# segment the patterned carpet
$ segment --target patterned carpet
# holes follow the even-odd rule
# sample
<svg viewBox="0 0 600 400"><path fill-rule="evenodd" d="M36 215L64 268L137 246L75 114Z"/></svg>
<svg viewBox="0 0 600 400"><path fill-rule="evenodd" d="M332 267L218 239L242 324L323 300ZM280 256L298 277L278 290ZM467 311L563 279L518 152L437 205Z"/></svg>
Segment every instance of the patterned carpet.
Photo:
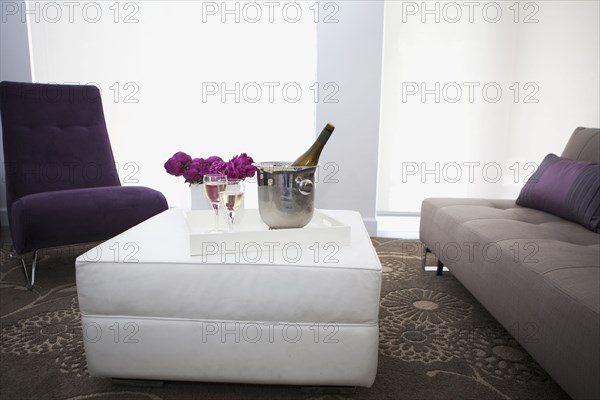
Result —
<svg viewBox="0 0 600 400"><path fill-rule="evenodd" d="M75 282L74 259L92 246L82 246L48 250L41 253L36 287L30 293L23 288L23 278L18 261L8 258L6 239L2 245L0 276L0 317L1 339L0 368L0 398L4 400L31 399L65 399L72 400L95 399L169 400L180 399L298 399L324 400L371 399L569 399L560 388L449 272L440 277L421 269L421 247L420 242L372 238L383 267L383 281L380 314L380 347L378 375L372 388L359 388L352 394L314 394L289 386L243 385L208 383L166 382L162 387L135 387L118 385L107 379L92 378L87 374L78 309ZM427 264L435 264L432 256Z"/></svg>

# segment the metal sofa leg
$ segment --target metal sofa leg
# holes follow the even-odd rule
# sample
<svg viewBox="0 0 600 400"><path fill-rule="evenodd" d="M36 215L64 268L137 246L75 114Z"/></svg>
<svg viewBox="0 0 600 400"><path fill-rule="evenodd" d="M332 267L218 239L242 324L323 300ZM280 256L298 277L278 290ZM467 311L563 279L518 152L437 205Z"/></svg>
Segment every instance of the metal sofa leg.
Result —
<svg viewBox="0 0 600 400"><path fill-rule="evenodd" d="M427 254L433 252L426 246L424 246L424 253L422 256L422 267L423 271L428 271L426 262L427 260ZM442 262L438 257L436 272L436 275L441 276L443 273L444 266Z"/></svg>
<svg viewBox="0 0 600 400"><path fill-rule="evenodd" d="M27 290L32 290L35 280L35 276L37 261L38 250L34 250L31 272L31 280L30 280L24 259L20 256L16 255L11 252L10 255L11 258L17 258L20 260L23 272L25 277Z"/></svg>
<svg viewBox="0 0 600 400"><path fill-rule="evenodd" d="M422 268L425 272L426 268L427 254L431 252L431 250L426 246L424 246L424 253L422 257Z"/></svg>
<svg viewBox="0 0 600 400"><path fill-rule="evenodd" d="M443 270L444 266L440 259L438 257L437 268L437 275L440 276L443 274Z"/></svg>

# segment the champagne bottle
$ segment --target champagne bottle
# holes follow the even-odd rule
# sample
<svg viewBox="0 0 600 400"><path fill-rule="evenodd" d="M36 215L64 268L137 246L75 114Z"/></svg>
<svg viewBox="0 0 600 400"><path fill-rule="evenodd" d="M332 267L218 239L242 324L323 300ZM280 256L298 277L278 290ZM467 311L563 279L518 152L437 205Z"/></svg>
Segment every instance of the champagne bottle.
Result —
<svg viewBox="0 0 600 400"><path fill-rule="evenodd" d="M292 166L317 166L320 155L325 145L326 144L335 128L332 124L328 123L324 128L316 140L309 149L305 152L292 163Z"/></svg>

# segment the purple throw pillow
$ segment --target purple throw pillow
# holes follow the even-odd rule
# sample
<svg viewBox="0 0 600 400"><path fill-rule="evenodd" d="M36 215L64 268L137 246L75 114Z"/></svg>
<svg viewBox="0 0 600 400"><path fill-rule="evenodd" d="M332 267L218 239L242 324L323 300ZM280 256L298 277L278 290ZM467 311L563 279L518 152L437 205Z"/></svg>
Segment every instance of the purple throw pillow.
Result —
<svg viewBox="0 0 600 400"><path fill-rule="evenodd" d="M577 223L595 232L600 232L600 164L584 161L573 160L559 157L553 154L549 154L544 159L539 167L529 179L521 191L515 204L544 211Z"/></svg>

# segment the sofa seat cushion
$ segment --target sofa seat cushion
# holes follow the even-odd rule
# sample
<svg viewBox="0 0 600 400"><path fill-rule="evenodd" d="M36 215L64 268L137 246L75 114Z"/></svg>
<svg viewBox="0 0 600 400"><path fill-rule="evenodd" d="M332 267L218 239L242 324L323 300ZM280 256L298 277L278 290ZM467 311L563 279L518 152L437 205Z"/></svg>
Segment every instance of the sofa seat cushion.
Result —
<svg viewBox="0 0 600 400"><path fill-rule="evenodd" d="M424 200L422 207L421 237L430 237L429 231L440 229L451 231L459 225L465 225L470 226L489 241L496 241L512 239L540 239L553 240L578 245L599 245L600 235L590 231L579 225L545 212L516 205L514 200L503 200L440 198Z"/></svg>
<svg viewBox="0 0 600 400"><path fill-rule="evenodd" d="M111 186L38 193L24 196L14 202L11 209L13 245L19 254L41 248L105 240L118 234L156 214L166 210L168 206L164 196L158 191L144 187L132 187Z"/></svg>

